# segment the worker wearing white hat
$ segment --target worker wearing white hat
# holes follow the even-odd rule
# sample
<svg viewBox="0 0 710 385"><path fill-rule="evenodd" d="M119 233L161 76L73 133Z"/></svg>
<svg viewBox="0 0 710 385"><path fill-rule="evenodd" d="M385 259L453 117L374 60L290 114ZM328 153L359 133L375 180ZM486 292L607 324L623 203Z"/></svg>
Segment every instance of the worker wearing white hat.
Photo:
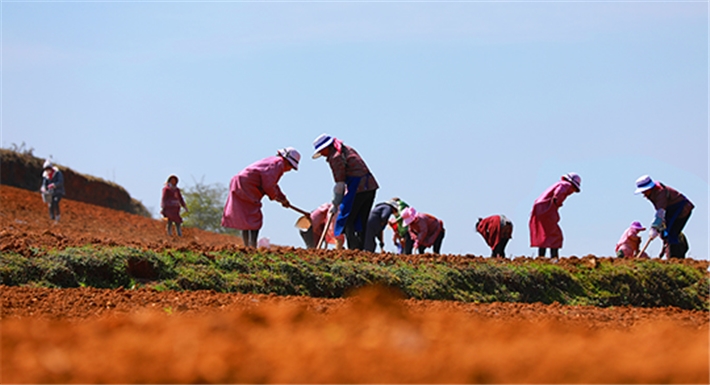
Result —
<svg viewBox="0 0 710 385"><path fill-rule="evenodd" d="M313 159L324 156L331 169L335 183L332 203L331 216L337 212L334 235L338 236L344 232L349 249L363 250L366 234L366 224L375 198L376 190L380 187L362 158L352 147L346 145L338 139L323 133L314 140L314 150Z"/></svg>
<svg viewBox="0 0 710 385"><path fill-rule="evenodd" d="M261 211L262 204L261 200L265 194L272 200L279 202L286 208L290 207L290 203L279 187L278 183L283 174L291 170L298 170L300 158L300 153L292 147L277 150L277 155L271 156L251 164L231 179L230 188L221 223L222 227L240 229L245 246L257 247L257 240L259 231L263 224L263 215Z"/></svg>
<svg viewBox="0 0 710 385"><path fill-rule="evenodd" d="M43 201L48 205L50 219L59 222L60 218L60 208L59 204L62 198L65 194L64 179L62 172L55 166L51 160L47 159L43 165L42 184L40 190L42 194Z"/></svg>
<svg viewBox="0 0 710 385"><path fill-rule="evenodd" d="M660 235L663 240L668 244L668 256L671 258L684 258L688 247L684 247L685 241L681 241L681 232L685 226L692 212L694 205L683 194L672 188L667 186L660 182L654 181L647 175L643 175L636 180L636 187L635 194L643 194L648 200L652 202L656 210L656 214L649 233L649 238L654 239Z"/></svg>
<svg viewBox="0 0 710 385"><path fill-rule="evenodd" d="M540 196L534 203L529 223L530 233L531 247L538 247L538 256L544 257L547 248L550 248L550 254L552 258L558 258L558 252L563 243L563 234L559 224L560 217L558 211L567 197L573 193L581 191L581 177L573 171L562 176L560 180L545 191Z"/></svg>

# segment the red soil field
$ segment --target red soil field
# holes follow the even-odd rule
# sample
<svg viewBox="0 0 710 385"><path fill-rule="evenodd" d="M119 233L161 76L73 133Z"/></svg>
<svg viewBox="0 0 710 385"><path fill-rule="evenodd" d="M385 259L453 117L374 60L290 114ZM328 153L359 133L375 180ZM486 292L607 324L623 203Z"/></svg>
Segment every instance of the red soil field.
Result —
<svg viewBox="0 0 710 385"><path fill-rule="evenodd" d="M597 307L504 303L482 304L404 299L391 290L375 287L362 289L348 298L334 299L217 293L212 291L162 292L146 289L55 289L0 286L2 345L0 383L474 383L710 383L708 312L667 308ZM52 224L38 194L0 185L0 250L29 254L32 247L62 248L90 244L160 250L169 248L201 251L242 250L240 239L186 228L184 238L168 238L160 221L69 200L62 201L62 222ZM321 251L345 258L394 258L398 256L365 253ZM413 256L406 259L437 258L455 263L461 256ZM586 257L573 263L594 263L595 257ZM282 251L304 253L301 249L275 248ZM683 263L708 265L706 261L687 261Z"/></svg>

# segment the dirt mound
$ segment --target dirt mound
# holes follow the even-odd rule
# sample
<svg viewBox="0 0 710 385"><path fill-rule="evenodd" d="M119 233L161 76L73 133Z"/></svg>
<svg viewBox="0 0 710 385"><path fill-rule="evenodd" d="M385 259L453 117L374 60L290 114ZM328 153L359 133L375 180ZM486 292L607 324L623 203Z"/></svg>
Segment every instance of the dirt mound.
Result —
<svg viewBox="0 0 710 385"><path fill-rule="evenodd" d="M142 203L130 197L129 193L122 187L99 178L81 174L69 168L57 165L64 175L66 191L66 198L136 214L151 217L149 212ZM41 185L44 160L35 157L29 154L24 154L0 148L0 183L32 191L38 191Z"/></svg>
<svg viewBox="0 0 710 385"><path fill-rule="evenodd" d="M68 199L64 199L61 203L62 214L60 223L55 223L49 219L46 205L42 201L39 194L13 187L0 185L0 245L0 250L12 250L23 253L34 247L62 248L83 246L88 244L112 246L128 246L142 249L161 250L168 248L203 250L239 248L242 243L241 239L233 236L214 233L186 227L182 237L170 237L166 234L164 222L141 216Z"/></svg>
<svg viewBox="0 0 710 385"><path fill-rule="evenodd" d="M444 301L404 300L394 292L372 289L352 298L328 299L266 295L223 294L210 291L160 292L152 290L56 289L0 286L2 339L1 372L4 383L236 383L485 383L708 383L708 313L670 308L593 307L511 303L476 304ZM170 249L199 251L242 250L240 238L187 228L182 238L166 236L164 222L69 199L62 201L62 222L49 221L47 210L38 193L8 186L0 186L0 251L12 250L30 256L32 248L61 248L87 245L128 246L159 251ZM399 257L411 263L437 260L457 263L473 256L397 256L368 253L320 251L316 255L334 258L362 258L385 262ZM561 263L595 265L598 259L590 256L578 259L566 258ZM306 255L312 251L276 247L272 252ZM707 267L707 261L688 261L684 263ZM511 263L527 263L522 257Z"/></svg>
<svg viewBox="0 0 710 385"><path fill-rule="evenodd" d="M32 247L63 248L89 245L126 246L146 250L162 251L166 249L174 249L202 253L218 251L244 251L240 237L214 233L192 228L184 228L183 237L170 237L166 235L163 221L157 220L67 199L62 201L62 223L56 224L49 219L47 208L42 202L39 194L13 187L0 185L0 250L11 250L25 255ZM303 259L314 258L343 259L364 259L374 263L391 264L397 261L409 263L443 262L452 265L469 263L478 260L483 261L484 257L469 255L442 255L430 254L405 256L388 253L374 253L346 250L308 250L300 248L272 246L270 252L278 254L293 254ZM573 257L560 259L559 264L570 268L596 266L601 259L590 255L581 258ZM673 262L685 264L701 270L708 270L709 261L687 259ZM500 263L526 264L534 260L527 257L520 257L513 260L500 260ZM614 258L603 258L607 263L626 264L630 260Z"/></svg>
<svg viewBox="0 0 710 385"><path fill-rule="evenodd" d="M147 290L126 290L13 288L0 286L2 300L2 381L12 383L236 383L708 383L708 321L706 313L673 309L607 308L556 306L537 304L477 304L408 300L374 288L347 299L323 299L196 292L158 292Z"/></svg>

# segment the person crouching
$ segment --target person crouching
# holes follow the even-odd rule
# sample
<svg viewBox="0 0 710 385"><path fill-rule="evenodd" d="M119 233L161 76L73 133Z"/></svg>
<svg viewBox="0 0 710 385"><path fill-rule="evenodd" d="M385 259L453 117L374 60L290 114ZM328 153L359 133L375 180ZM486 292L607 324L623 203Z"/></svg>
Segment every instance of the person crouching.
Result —
<svg viewBox="0 0 710 385"><path fill-rule="evenodd" d="M424 254L425 249L429 247L433 247L433 253L439 254L445 233L443 221L429 214L419 213L412 207L409 207L402 212L401 216L405 225L409 227L409 232L414 243L413 247L418 250L418 254Z"/></svg>
<svg viewBox="0 0 710 385"><path fill-rule="evenodd" d="M624 257L629 258L637 256L642 240L638 233L646 230L639 221L634 221L626 231L624 232L616 245L615 251L617 257L622 258ZM649 258L645 251L639 256L643 258Z"/></svg>

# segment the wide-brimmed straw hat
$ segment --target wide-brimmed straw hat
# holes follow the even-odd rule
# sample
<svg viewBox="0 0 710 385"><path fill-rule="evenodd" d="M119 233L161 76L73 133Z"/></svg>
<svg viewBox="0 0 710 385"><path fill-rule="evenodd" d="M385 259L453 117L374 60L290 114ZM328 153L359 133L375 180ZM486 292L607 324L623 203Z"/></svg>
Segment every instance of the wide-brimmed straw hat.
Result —
<svg viewBox="0 0 710 385"><path fill-rule="evenodd" d="M578 174L573 172L570 172L562 176L562 179L566 180L574 185L578 192L581 192L581 178Z"/></svg>
<svg viewBox="0 0 710 385"><path fill-rule="evenodd" d="M321 156L320 152L332 144L335 138L331 136L324 133L319 136L315 139L313 143L315 150L311 158L315 159Z"/></svg>
<svg viewBox="0 0 710 385"><path fill-rule="evenodd" d="M651 177L647 175L643 175L636 180L636 187L637 187L634 193L635 194L639 194L654 187L655 186L655 182L651 179Z"/></svg>
<svg viewBox="0 0 710 385"><path fill-rule="evenodd" d="M291 147L286 147L288 148L280 149L276 152L285 159L292 165L295 170L298 170L298 166L300 161L301 156L299 152L295 148Z"/></svg>

